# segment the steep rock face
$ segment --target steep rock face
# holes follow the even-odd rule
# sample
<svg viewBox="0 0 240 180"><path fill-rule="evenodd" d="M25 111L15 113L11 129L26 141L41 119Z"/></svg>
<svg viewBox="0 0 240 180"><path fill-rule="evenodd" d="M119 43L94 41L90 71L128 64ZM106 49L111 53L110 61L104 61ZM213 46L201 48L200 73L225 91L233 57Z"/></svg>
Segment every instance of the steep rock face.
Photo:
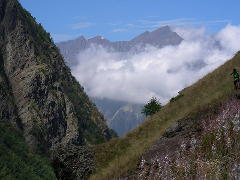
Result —
<svg viewBox="0 0 240 180"><path fill-rule="evenodd" d="M240 101L234 97L224 104L210 107L207 111L199 112L196 118L186 118L178 121L175 126L173 126L169 129L166 132L143 156L134 175L128 177L127 179L207 179L239 179L240 175L239 166L239 159L240 155L239 150L240 146L239 142L240 130Z"/></svg>
<svg viewBox="0 0 240 180"><path fill-rule="evenodd" d="M14 103L14 99L13 99L11 91L8 91L12 88L9 85L8 80L5 74L4 73L3 67L1 54L0 56L0 94L0 117L1 121L6 121L6 122L10 121L12 123L16 125L18 125L18 127L21 127L21 123L19 118L18 117L17 113L17 109Z"/></svg>
<svg viewBox="0 0 240 180"><path fill-rule="evenodd" d="M75 144L76 145L93 144L107 140L111 138L113 133L106 125L105 121L95 106L89 99L82 88L71 74L69 69L64 63L63 59L59 53L57 47L53 44L49 34L45 32L40 24L37 24L30 14L21 7L17 0L1 0L0 3L0 82L0 90L1 120L9 120L18 127L22 128L24 136L28 144L35 150L47 151L60 146Z"/></svg>
<svg viewBox="0 0 240 180"><path fill-rule="evenodd" d="M92 151L89 151L88 147L82 146L68 146L70 147L66 147L62 148L55 153L54 154L54 159L53 163L52 163L56 170L58 179L67 179L72 180L76 179L78 180L87 179L90 173L91 175L94 169L95 169L94 158Z"/></svg>

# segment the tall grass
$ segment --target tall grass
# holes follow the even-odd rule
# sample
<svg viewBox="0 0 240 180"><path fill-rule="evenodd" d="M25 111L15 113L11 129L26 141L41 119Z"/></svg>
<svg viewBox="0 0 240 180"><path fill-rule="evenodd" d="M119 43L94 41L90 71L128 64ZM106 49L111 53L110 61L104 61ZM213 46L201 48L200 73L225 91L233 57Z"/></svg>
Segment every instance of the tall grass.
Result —
<svg viewBox="0 0 240 180"><path fill-rule="evenodd" d="M96 172L89 178L93 180L100 180L113 179L131 173L136 167L143 153L152 146L155 141L160 138L167 128L175 123L179 119L191 116L197 112L211 105L225 100L235 92L230 74L233 68L240 69L240 55L238 52L233 58L220 67L191 86L185 89L180 93L184 95L176 100L176 101L169 103L162 108L158 113L147 119L139 127L128 133L125 137L113 139L109 142L102 144L96 146L94 150L97 164Z"/></svg>

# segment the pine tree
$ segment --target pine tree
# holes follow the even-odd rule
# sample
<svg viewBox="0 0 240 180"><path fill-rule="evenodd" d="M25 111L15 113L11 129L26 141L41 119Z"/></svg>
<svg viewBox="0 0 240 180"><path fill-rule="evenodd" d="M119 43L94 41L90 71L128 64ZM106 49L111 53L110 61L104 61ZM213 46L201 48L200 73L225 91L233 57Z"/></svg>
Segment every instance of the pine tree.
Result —
<svg viewBox="0 0 240 180"><path fill-rule="evenodd" d="M142 111L142 113L146 115L146 116L150 116L154 114L161 109L162 105L161 107L161 103L156 99L158 98L152 97L150 101L145 105Z"/></svg>

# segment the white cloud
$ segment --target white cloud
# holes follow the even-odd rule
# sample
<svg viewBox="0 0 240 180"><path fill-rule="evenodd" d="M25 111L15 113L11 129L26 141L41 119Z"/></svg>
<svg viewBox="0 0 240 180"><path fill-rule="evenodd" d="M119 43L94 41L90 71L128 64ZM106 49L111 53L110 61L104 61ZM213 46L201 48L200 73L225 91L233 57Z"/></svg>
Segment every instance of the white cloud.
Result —
<svg viewBox="0 0 240 180"><path fill-rule="evenodd" d="M236 26L228 25L227 27L220 31L217 37L220 42L222 46L226 47L230 51L238 51L240 48L240 26Z"/></svg>
<svg viewBox="0 0 240 180"><path fill-rule="evenodd" d="M86 16L75 16L71 19L78 20L85 20L89 18Z"/></svg>
<svg viewBox="0 0 240 180"><path fill-rule="evenodd" d="M148 27L155 28L162 27L160 26L173 25L185 25L193 22L197 20L190 18L177 18L179 19L165 20L143 20L139 21L139 22Z"/></svg>
<svg viewBox="0 0 240 180"><path fill-rule="evenodd" d="M240 27L228 25L215 36L208 35L203 28L199 29L189 28L176 28L175 30L186 39L178 46L169 46L159 49L149 46L141 53L129 55L124 57L119 53L110 52L102 47L92 47L79 54L79 65L73 68L73 73L80 82L85 88L90 96L103 97L118 100L123 100L131 102L146 103L152 96L156 96L164 104L179 91L185 87L190 85L228 60L236 51L240 49Z"/></svg>
<svg viewBox="0 0 240 180"><path fill-rule="evenodd" d="M196 41L201 40L207 38L207 39L211 38L207 35L205 33L206 29L204 28L206 27L196 28L192 26L189 26L184 28L182 27L177 27L173 28L173 31L177 32L178 35L181 36L184 40L189 41Z"/></svg>
<svg viewBox="0 0 240 180"><path fill-rule="evenodd" d="M125 28L116 28L118 29L113 29L112 32L124 32L129 30Z"/></svg>
<svg viewBox="0 0 240 180"><path fill-rule="evenodd" d="M159 28L159 27L168 25L171 26L179 26L200 25L204 25L204 26L208 25L223 24L227 24L231 22L228 20L219 20L201 21L196 19L190 18L177 18L179 19L162 20L143 20L139 21L144 27L149 28Z"/></svg>
<svg viewBox="0 0 240 180"><path fill-rule="evenodd" d="M88 22L82 22L80 23L72 24L71 27L73 30L77 30L86 28L90 27L94 25L94 23Z"/></svg>

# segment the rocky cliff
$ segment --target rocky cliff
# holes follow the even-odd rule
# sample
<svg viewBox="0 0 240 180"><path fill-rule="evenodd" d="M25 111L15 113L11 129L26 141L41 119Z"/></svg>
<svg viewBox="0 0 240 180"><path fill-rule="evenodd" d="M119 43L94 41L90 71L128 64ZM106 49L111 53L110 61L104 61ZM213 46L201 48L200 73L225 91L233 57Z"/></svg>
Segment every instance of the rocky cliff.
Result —
<svg viewBox="0 0 240 180"><path fill-rule="evenodd" d="M240 113L239 115L240 103L238 98L234 97L226 102L209 107L195 115L195 118L185 118L180 120L173 126L166 131L163 135L142 157L137 170L134 176L131 176L131 179L213 179L239 179L240 175L239 166L239 156L240 158L239 150L240 146L239 142L240 130Z"/></svg>
<svg viewBox="0 0 240 180"><path fill-rule="evenodd" d="M37 23L33 17L24 9L21 6L17 0L0 0L0 121L11 122L12 125L21 130L27 144L36 152L40 152L44 153L52 151L58 151L59 147L87 145L99 143L110 139L114 134L107 126L102 114L98 111L95 105L90 101L83 88L78 83L72 75L69 69L64 63L63 59L59 52L58 48L53 43L49 33L45 32L41 25Z"/></svg>

